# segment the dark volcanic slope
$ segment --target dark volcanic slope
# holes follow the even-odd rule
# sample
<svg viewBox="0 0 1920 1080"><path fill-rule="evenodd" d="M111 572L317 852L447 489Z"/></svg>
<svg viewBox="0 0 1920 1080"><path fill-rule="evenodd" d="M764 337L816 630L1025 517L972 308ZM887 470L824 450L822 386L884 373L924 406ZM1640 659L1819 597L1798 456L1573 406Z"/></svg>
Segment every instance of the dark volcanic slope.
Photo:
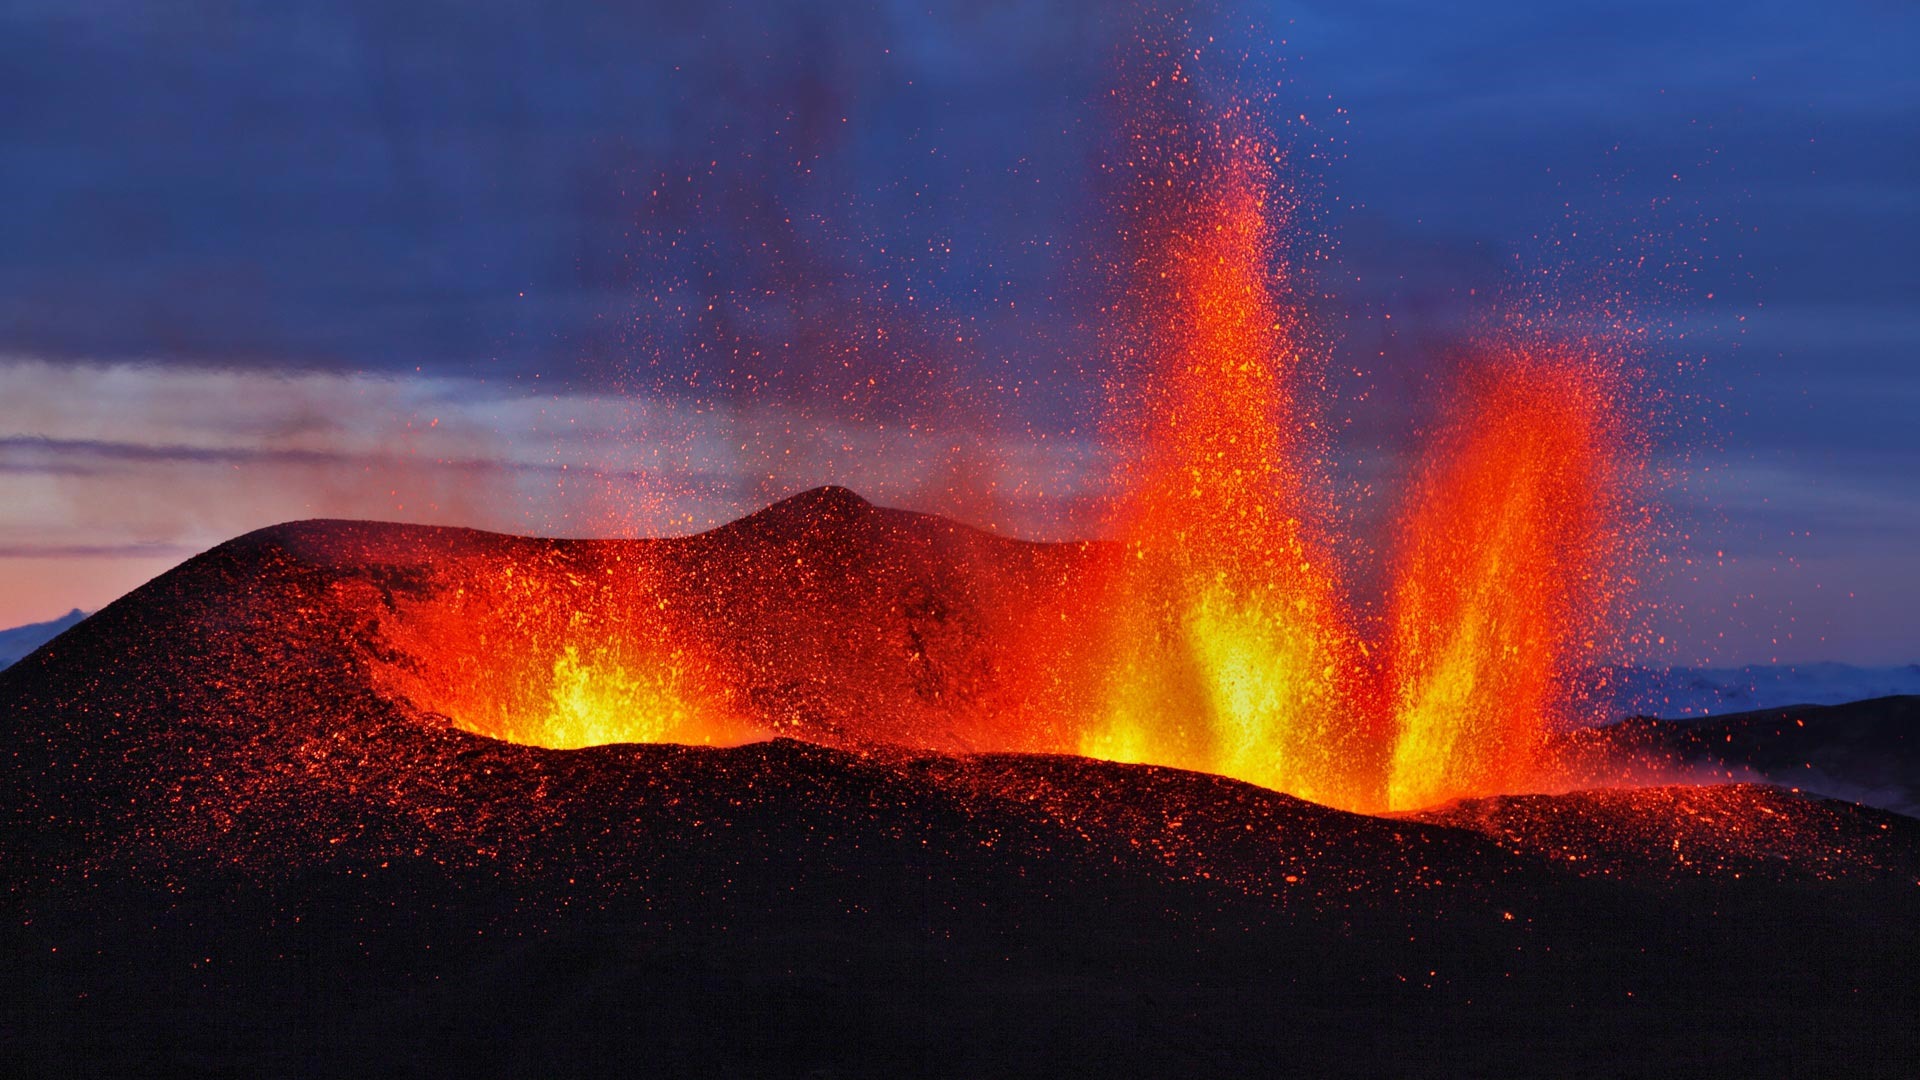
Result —
<svg viewBox="0 0 1920 1080"><path fill-rule="evenodd" d="M1920 696L1886 697L1832 706L1797 706L1697 719L1663 720L1641 717L1570 735L1572 755L1593 758L1591 773L1605 772L1609 762L1630 761L1648 769L1666 768L1729 779L1759 779L1913 815L1920 814L1920 791L1914 786L1920 775Z"/></svg>
<svg viewBox="0 0 1920 1080"><path fill-rule="evenodd" d="M1902 815L1757 784L1602 789L1555 796L1525 795L1463 800L1435 810L1408 815L1409 819L1464 828L1487 835L1512 851L1538 854L1567 863L1576 873L1644 878L1655 873L1692 877L1732 876L1817 881L1875 880L1920 881L1920 822Z"/></svg>
<svg viewBox="0 0 1920 1080"><path fill-rule="evenodd" d="M733 1075L1906 1075L1914 1063L1915 834L1912 822L1752 785L1626 797L1605 793L1460 806L1418 820L1359 817L1217 777L1056 756L915 751L845 737L851 729L952 749L994 708L996 613L1072 571L1075 548L1017 544L826 491L688 541L565 543L396 526L316 522L261 531L222 546L131 594L0 676L0 869L7 896L0 973L0 1069L18 1074ZM503 560L559 590L638 550L657 562L673 602L730 627L764 714L840 749L787 739L723 750L658 745L548 751L471 736L381 688L421 636L418 611L490 586ZM1730 837L1776 818L1821 846L1815 859Z"/></svg>

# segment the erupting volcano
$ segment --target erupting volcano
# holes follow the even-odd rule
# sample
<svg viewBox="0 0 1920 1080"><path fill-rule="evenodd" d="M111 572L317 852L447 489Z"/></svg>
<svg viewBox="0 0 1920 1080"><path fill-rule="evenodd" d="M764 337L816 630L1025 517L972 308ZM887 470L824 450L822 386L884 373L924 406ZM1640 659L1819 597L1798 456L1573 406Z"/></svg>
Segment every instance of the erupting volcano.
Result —
<svg viewBox="0 0 1920 1080"><path fill-rule="evenodd" d="M1565 340L1512 318L1457 363L1410 455L1391 513L1340 505L1313 357L1311 296L1284 255L1294 207L1279 153L1241 113L1138 145L1132 242L1106 429L1119 454L1104 538L1025 542L822 486L698 535L646 540L561 540L373 522L307 521L258 530L187 561L0 674L0 853L10 905L0 988L17 1003L5 1064L96 1073L230 1056L239 1072L626 1073L640 1055L667 1072L716 1074L1582 1074L1608 1044L1605 1070L1769 1075L1814 1047L1872 1072L1909 1066L1920 830L1910 818L1766 784L1637 724L1620 753L1580 710L1576 676L1605 660L1632 598L1642 452L1621 360L1605 341Z"/></svg>
<svg viewBox="0 0 1920 1080"><path fill-rule="evenodd" d="M1548 783L1547 734L1568 725L1569 677L1589 666L1619 594L1620 540L1632 473L1613 362L1597 348L1518 340L1489 345L1463 365L1416 467L1386 550L1386 613L1367 618L1353 594L1326 495L1328 450L1303 386L1310 372L1275 235L1288 218L1269 144L1219 121L1189 155L1144 171L1148 220L1127 323L1147 336L1127 345L1137 382L1120 382L1109 427L1125 449L1108 542L1069 546L989 569L997 555L968 559L968 574L1018 577L1018 587L970 585L964 660L937 656L943 644L917 626L958 615L937 598L907 615L917 628L887 645L922 670L911 685L889 685L863 641L751 644L770 627L810 619L849 630L848 612L767 611L748 625L713 611L728 570L665 556L602 548L528 565L475 566L429 604L396 601L381 630L398 659L380 666L379 686L405 703L477 734L556 749L634 741L731 745L784 733L835 745L1055 752L1215 772L1342 809L1404 811ZM822 554L797 553L736 604L769 609L819 571ZM1059 566L1052 579L1019 564L1036 558ZM847 510L824 505L823 523Z"/></svg>
<svg viewBox="0 0 1920 1080"><path fill-rule="evenodd" d="M1359 810L1405 810L1530 783L1570 675L1586 661L1617 593L1614 551L1630 466L1616 411L1613 367L1602 354L1542 343L1489 347L1465 369L1415 476L1393 542L1385 629L1362 626L1320 500L1328 451L1300 391L1304 375L1297 314L1276 292L1287 272L1275 264L1275 219L1284 220L1267 147L1256 138L1220 133L1220 153L1180 163L1177 200L1152 199L1172 216L1148 232L1156 249L1138 286L1150 301L1137 324L1152 327L1147 390L1133 406L1138 448L1123 476L1115 551L1098 570L1095 605L1067 622L1099 641L1080 676L1094 687L1074 708L1087 719L1076 748L1093 756L1176 765L1234 776L1319 802Z"/></svg>

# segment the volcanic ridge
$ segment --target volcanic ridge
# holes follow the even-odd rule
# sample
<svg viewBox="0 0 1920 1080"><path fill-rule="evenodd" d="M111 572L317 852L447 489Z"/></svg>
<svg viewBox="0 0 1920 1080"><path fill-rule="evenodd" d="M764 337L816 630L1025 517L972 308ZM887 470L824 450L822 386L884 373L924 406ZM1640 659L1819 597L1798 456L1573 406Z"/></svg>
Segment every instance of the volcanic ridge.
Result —
<svg viewBox="0 0 1920 1080"><path fill-rule="evenodd" d="M1645 721L1581 739L1590 776L1615 757L1640 784L1468 799L1390 816L1347 812L1218 775L1055 753L1057 738L1007 724L1034 692L1031 613L1059 611L1103 546L1019 542L824 487L698 536L639 541L527 539L461 529L339 521L285 524L236 538L155 579L0 673L0 857L7 897L0 1068L19 1074L745 1075L1910 1075L1915 1062L1920 821L1792 789L1787 760L1871 752L1811 746L1807 722L1666 732ZM1739 735L1746 782L1674 783L1705 759L1691 741Z"/></svg>

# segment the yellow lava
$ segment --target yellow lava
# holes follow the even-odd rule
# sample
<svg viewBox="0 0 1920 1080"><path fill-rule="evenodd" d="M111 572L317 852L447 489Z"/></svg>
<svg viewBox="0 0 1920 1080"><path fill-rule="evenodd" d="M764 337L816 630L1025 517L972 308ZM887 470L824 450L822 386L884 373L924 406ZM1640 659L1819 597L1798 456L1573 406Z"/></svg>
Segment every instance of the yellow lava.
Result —
<svg viewBox="0 0 1920 1080"><path fill-rule="evenodd" d="M1109 673L1102 719L1082 732L1078 749L1084 755L1114 761L1164 764L1221 774L1333 805L1372 806L1378 799L1354 784L1358 758L1341 756L1352 749L1353 717L1338 658L1319 627L1303 617L1308 611L1269 592L1245 594L1217 583L1197 590L1197 599L1184 604L1171 634L1137 643Z"/></svg>
<svg viewBox="0 0 1920 1080"><path fill-rule="evenodd" d="M704 744L738 741L724 737L726 727L693 703L707 697L693 685L682 653L672 653L645 667L627 667L608 648L583 652L579 645L567 644L553 660L545 710L509 719L514 741L565 749L616 743L665 742Z"/></svg>

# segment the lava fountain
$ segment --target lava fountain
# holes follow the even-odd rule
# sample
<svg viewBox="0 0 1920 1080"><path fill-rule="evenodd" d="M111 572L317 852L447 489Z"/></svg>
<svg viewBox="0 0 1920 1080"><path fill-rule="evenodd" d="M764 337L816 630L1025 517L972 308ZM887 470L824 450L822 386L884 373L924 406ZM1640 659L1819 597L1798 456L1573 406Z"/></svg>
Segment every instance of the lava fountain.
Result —
<svg viewBox="0 0 1920 1080"><path fill-rule="evenodd" d="M571 554L476 563L457 585L423 602L391 588L384 605L361 598L354 608L381 612L378 631L391 657L407 659L374 666L382 690L477 734L514 742L565 749L624 742L732 745L767 737L768 730L743 717L730 681L707 644L659 585L660 567L645 557Z"/></svg>
<svg viewBox="0 0 1920 1080"><path fill-rule="evenodd" d="M1490 354L1466 374L1415 478L1398 530L1387 654L1394 735L1387 785L1389 807L1419 809L1455 797L1509 791L1527 781L1551 719L1569 703L1568 682L1578 664L1590 658L1614 601L1627 471L1610 366L1575 353L1544 349Z"/></svg>
<svg viewBox="0 0 1920 1080"><path fill-rule="evenodd" d="M710 534L641 546L530 547L512 559L438 570L431 588L361 582L347 605L374 623L382 691L453 725L496 738L563 749L614 742L740 743L779 733L836 745L905 744L947 752L994 750L1060 752L1223 774L1335 807L1368 812L1420 809L1460 797L1514 792L1541 781L1546 735L1564 719L1571 674L1589 665L1618 596L1632 464L1616 363L1602 350L1513 333L1464 360L1413 470L1385 552L1385 598L1376 611L1356 601L1328 491L1328 452L1314 405L1305 317L1283 254L1293 205L1274 148L1242 114L1233 114L1136 148L1138 229L1109 428L1126 451L1106 544L1026 545L886 515L846 492L762 513Z"/></svg>
<svg viewBox="0 0 1920 1080"><path fill-rule="evenodd" d="M1151 228L1142 293L1146 369L1139 391L1122 395L1119 422L1138 448L1124 469L1113 531L1122 543L1103 568L1093 607L1080 613L1097 644L1071 661L1094 686L1075 700L1088 716L1075 749L1090 756L1172 765L1229 775L1327 804L1364 811L1417 809L1458 797L1516 790L1533 778L1545 738L1570 700L1569 677L1591 657L1618 594L1619 537L1631 466L1620 427L1616 367L1603 353L1534 342L1482 348L1464 364L1409 486L1390 549L1386 629L1363 634L1316 493L1325 459L1304 401L1300 319L1282 299L1288 273L1275 240L1289 210L1276 195L1274 156L1264 142L1217 124L1209 148L1166 166L1169 176L1147 181L1179 196L1147 200L1165 217Z"/></svg>
<svg viewBox="0 0 1920 1080"><path fill-rule="evenodd" d="M1230 775L1328 804L1380 806L1380 749L1363 649L1340 594L1340 575L1308 512L1307 446L1294 426L1300 361L1293 320L1272 294L1276 202L1273 167L1263 142L1227 136L1222 161L1189 163L1180 179L1189 195L1156 233L1159 253L1148 289L1147 382L1132 422L1141 450L1119 478L1126 492L1114 519L1120 546L1103 574L1103 596L1090 621L1103 643L1087 674L1099 682L1093 714L1075 749L1092 756L1175 765Z"/></svg>

